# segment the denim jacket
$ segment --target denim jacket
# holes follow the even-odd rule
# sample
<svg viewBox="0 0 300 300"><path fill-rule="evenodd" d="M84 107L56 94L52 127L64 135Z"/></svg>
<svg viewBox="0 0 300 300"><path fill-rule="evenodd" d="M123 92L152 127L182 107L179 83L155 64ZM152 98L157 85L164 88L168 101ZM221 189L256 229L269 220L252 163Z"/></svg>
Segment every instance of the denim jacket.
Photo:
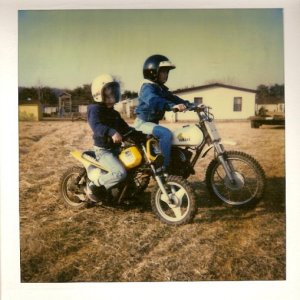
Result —
<svg viewBox="0 0 300 300"><path fill-rule="evenodd" d="M162 119L166 111L172 110L173 106L179 104L183 104L188 105L190 101L186 101L174 95L169 91L167 87L163 85L159 85L150 81L146 81L142 86L140 90L139 99L139 103L135 111L138 118L144 120L142 121L157 123Z"/></svg>

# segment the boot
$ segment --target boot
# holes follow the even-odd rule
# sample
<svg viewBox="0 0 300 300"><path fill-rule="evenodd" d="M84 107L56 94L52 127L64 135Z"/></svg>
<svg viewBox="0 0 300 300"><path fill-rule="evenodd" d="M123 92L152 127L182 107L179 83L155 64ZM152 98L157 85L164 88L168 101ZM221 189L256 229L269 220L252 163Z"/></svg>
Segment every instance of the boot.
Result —
<svg viewBox="0 0 300 300"><path fill-rule="evenodd" d="M107 198L106 197L106 190L104 186L97 187L94 183L90 182L88 182L86 186L85 191L87 198L92 202L97 203L101 203L103 199Z"/></svg>

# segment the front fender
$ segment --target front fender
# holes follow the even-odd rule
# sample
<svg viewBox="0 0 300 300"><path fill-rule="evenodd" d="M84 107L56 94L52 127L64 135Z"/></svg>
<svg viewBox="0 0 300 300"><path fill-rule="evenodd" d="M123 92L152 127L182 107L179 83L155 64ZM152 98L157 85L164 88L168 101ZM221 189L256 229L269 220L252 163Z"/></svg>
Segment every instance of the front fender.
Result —
<svg viewBox="0 0 300 300"><path fill-rule="evenodd" d="M201 158L204 158L207 154L207 153L215 146L211 145L202 153Z"/></svg>

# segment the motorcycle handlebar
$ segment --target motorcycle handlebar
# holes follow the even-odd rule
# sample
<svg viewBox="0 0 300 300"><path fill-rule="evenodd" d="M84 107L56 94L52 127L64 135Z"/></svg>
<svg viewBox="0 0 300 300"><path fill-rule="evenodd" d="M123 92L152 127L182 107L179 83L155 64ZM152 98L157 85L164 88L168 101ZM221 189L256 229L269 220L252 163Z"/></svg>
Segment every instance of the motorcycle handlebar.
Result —
<svg viewBox="0 0 300 300"><path fill-rule="evenodd" d="M197 106L197 105L192 104L188 106L186 110L189 111L197 111L197 110L201 112L201 111L205 111L206 109L210 109L212 108L203 104ZM179 109L177 108L173 108L173 110L172 110L174 113L179 112Z"/></svg>

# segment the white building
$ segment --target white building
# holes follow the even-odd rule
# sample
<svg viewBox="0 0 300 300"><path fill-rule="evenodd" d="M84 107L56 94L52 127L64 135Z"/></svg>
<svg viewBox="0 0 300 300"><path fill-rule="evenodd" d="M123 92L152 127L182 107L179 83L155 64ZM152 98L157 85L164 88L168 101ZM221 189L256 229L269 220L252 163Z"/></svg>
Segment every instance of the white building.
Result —
<svg viewBox="0 0 300 300"><path fill-rule="evenodd" d="M44 106L43 111L45 113L50 115L53 114L57 114L58 108L57 106Z"/></svg>
<svg viewBox="0 0 300 300"><path fill-rule="evenodd" d="M255 115L255 100L256 90L216 83L207 85L181 89L172 92L181 98L189 101L192 103L200 104L202 103L212 108L211 111L216 119L223 120L239 120L248 118ZM176 113L176 117L173 112L166 112L165 116L166 120L173 121L178 120L176 121L189 120L197 120L198 118L195 112Z"/></svg>

